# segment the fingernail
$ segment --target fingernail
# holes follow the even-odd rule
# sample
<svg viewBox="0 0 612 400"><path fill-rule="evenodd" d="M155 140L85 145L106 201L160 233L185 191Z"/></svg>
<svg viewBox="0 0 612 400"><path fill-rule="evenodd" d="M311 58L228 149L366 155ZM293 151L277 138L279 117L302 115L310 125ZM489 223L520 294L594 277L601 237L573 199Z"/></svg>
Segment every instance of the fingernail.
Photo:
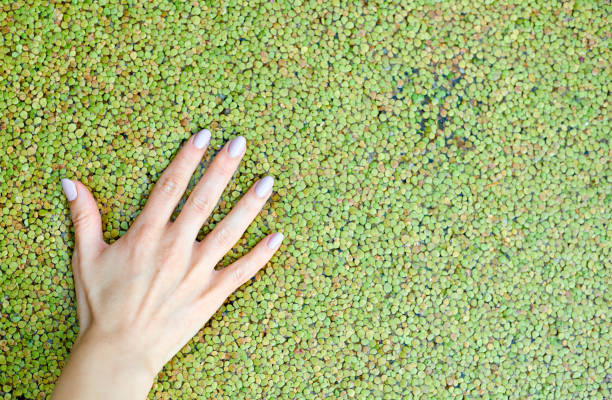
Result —
<svg viewBox="0 0 612 400"><path fill-rule="evenodd" d="M255 189L255 191L256 195L260 198L264 198L270 192L274 182L274 179L270 176L266 176L257 182Z"/></svg>
<svg viewBox="0 0 612 400"><path fill-rule="evenodd" d="M194 138L193 141L194 146L198 149L203 149L209 142L211 137L211 133L208 129L204 129L197 133Z"/></svg>
<svg viewBox="0 0 612 400"><path fill-rule="evenodd" d="M229 143L229 145L228 149L230 157L234 158L239 156L244 150L246 146L246 140L243 136L239 136L235 138Z"/></svg>
<svg viewBox="0 0 612 400"><path fill-rule="evenodd" d="M283 233L278 232L274 234L268 239L268 241L267 246L271 249L273 250L279 247L284 237Z"/></svg>
<svg viewBox="0 0 612 400"><path fill-rule="evenodd" d="M77 193L75 184L70 180L65 178L61 180L61 184L65 195L68 201L72 201L77 198Z"/></svg>

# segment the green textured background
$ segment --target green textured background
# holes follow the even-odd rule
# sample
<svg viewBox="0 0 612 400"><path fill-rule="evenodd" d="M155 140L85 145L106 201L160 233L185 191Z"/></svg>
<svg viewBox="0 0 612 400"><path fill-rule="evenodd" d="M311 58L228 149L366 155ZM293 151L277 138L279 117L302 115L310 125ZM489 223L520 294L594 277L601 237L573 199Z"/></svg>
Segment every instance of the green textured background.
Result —
<svg viewBox="0 0 612 400"><path fill-rule="evenodd" d="M149 397L153 399L384 399L437 398L605 399L611 397L610 296L611 271L610 24L610 1L417 1L256 1L204 2L127 1L17 2L0 4L0 211L1 309L0 336L0 399L42 399L51 391L77 332L74 288L69 262L74 241L68 210L58 181L64 176L82 180L97 196L108 242L120 237L141 209L150 189L183 141L204 126L213 132L212 149L203 166L228 138L240 133L248 139L247 153L205 235L257 178L269 173L277 178L273 197L224 264L243 254L268 232L284 230L286 241L267 268L233 297L159 375Z"/></svg>

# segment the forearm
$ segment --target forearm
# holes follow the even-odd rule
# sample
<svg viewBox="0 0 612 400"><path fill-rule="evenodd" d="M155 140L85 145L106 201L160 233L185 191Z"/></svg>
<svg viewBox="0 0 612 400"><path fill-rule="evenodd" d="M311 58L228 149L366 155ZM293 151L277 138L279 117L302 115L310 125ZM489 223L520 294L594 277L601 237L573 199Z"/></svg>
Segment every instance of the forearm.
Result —
<svg viewBox="0 0 612 400"><path fill-rule="evenodd" d="M146 366L131 354L118 351L110 345L85 339L76 341L68 360L56 384L51 400L95 400L99 399L128 400L146 399L155 377L153 373L147 370Z"/></svg>

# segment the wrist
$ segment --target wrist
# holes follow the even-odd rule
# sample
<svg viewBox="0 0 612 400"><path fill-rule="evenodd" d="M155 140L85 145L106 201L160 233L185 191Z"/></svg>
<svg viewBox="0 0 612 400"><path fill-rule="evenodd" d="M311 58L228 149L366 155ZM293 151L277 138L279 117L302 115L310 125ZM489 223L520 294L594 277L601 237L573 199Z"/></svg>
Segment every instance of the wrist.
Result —
<svg viewBox="0 0 612 400"><path fill-rule="evenodd" d="M104 340L92 334L86 333L79 337L73 347L69 358L55 387L52 400L73 399L145 399L154 381L156 373L145 356L133 349L126 348L108 340Z"/></svg>
<svg viewBox="0 0 612 400"><path fill-rule="evenodd" d="M132 375L153 380L157 374L149 355L147 351L138 347L137 343L113 337L109 335L89 329L76 341L73 347L73 351L81 352L88 355L88 358L93 358L105 366L111 367L123 372L131 372Z"/></svg>

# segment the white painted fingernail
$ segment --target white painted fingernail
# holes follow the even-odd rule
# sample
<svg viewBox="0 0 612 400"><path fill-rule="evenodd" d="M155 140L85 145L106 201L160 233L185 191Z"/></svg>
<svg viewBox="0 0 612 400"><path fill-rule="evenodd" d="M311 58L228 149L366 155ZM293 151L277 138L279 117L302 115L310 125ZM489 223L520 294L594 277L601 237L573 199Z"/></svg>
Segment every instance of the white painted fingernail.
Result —
<svg viewBox="0 0 612 400"><path fill-rule="evenodd" d="M194 138L193 141L194 146L198 149L203 149L209 142L211 137L211 133L208 129L204 129L197 133Z"/></svg>
<svg viewBox="0 0 612 400"><path fill-rule="evenodd" d="M255 189L255 193L259 198L263 198L267 196L271 190L274 182L274 179L270 176L266 176L257 182Z"/></svg>
<svg viewBox="0 0 612 400"><path fill-rule="evenodd" d="M243 136L239 136L235 138L229 143L228 150L230 157L234 158L239 156L244 150L246 146L246 140Z"/></svg>
<svg viewBox="0 0 612 400"><path fill-rule="evenodd" d="M68 201L73 201L77 196L77 192L75 184L69 179L64 179L61 180L61 182L62 188L66 197Z"/></svg>
<svg viewBox="0 0 612 400"><path fill-rule="evenodd" d="M277 249L280 245L284 237L283 233L278 232L274 234L268 239L268 241L267 245L271 250Z"/></svg>

